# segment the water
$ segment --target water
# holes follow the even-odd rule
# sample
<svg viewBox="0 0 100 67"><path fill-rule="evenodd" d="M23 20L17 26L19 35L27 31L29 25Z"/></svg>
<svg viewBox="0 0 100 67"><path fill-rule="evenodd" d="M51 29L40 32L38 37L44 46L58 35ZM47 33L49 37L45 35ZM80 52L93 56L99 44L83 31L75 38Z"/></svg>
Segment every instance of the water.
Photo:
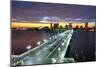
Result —
<svg viewBox="0 0 100 67"><path fill-rule="evenodd" d="M96 36L95 37L96 33L94 32L89 32L79 31L75 31L72 38L71 45L71 47L70 45L68 51L65 56L66 57L71 57L75 58L75 61L78 62L91 61L95 61L96 59L95 52L96 54L96 40L95 42L96 38L95 40Z"/></svg>
<svg viewBox="0 0 100 67"><path fill-rule="evenodd" d="M42 44L43 42L43 40L46 39L48 40L49 38L50 37L54 35L54 33L42 31L24 31L12 30L12 37L11 38L12 44L11 48L12 46L12 54L18 55L23 53L23 52L27 51L26 47L29 45L33 46L31 47L33 48L37 46L38 46L37 43L39 40Z"/></svg>

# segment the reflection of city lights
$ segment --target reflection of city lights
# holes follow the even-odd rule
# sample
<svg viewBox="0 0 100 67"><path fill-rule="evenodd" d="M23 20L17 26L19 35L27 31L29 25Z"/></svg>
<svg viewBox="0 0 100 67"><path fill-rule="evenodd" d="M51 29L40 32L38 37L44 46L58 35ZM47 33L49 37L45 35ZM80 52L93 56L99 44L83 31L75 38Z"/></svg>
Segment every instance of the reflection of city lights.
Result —
<svg viewBox="0 0 100 67"><path fill-rule="evenodd" d="M29 50L30 48L31 50L31 45L30 45L25 48Z"/></svg>
<svg viewBox="0 0 100 67"><path fill-rule="evenodd" d="M37 42L37 45L40 45L41 43L42 42Z"/></svg>

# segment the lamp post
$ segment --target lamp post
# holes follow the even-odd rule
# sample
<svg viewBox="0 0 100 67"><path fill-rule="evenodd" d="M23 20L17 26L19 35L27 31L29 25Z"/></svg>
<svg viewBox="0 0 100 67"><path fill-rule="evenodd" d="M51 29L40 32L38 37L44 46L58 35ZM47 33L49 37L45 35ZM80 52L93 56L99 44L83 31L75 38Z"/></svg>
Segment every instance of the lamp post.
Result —
<svg viewBox="0 0 100 67"><path fill-rule="evenodd" d="M29 45L25 48L28 50L32 49L31 48L31 45Z"/></svg>
<svg viewBox="0 0 100 67"><path fill-rule="evenodd" d="M58 51L58 58L60 56L60 52L61 48L59 46Z"/></svg>
<svg viewBox="0 0 100 67"><path fill-rule="evenodd" d="M37 45L40 45L42 43L39 41L38 40Z"/></svg>
<svg viewBox="0 0 100 67"><path fill-rule="evenodd" d="M28 50L29 50L33 47L30 45L29 45L25 48ZM30 56L30 52L29 55L27 56Z"/></svg>
<svg viewBox="0 0 100 67"><path fill-rule="evenodd" d="M60 44L63 46L64 46L64 43Z"/></svg>
<svg viewBox="0 0 100 67"><path fill-rule="evenodd" d="M58 48L58 52L59 51L62 49Z"/></svg>

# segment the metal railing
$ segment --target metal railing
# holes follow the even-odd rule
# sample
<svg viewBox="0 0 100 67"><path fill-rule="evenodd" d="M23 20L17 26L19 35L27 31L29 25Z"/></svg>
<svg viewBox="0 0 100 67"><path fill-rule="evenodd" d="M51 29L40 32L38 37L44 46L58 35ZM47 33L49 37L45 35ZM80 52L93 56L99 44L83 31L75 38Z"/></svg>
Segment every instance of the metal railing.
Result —
<svg viewBox="0 0 100 67"><path fill-rule="evenodd" d="M64 57L69 44L72 36L73 34L73 30L68 30L66 31L62 33L61 33L53 38L54 39L51 39L44 43L26 52L20 55L12 55L11 58L11 66L22 65L38 64L50 63L54 63L55 60L55 63L61 63L62 62ZM32 63L27 63L27 61L31 61L30 62L32 61ZM61 44L64 43L64 45ZM32 59L29 59L30 58ZM57 59L54 59L55 58Z"/></svg>

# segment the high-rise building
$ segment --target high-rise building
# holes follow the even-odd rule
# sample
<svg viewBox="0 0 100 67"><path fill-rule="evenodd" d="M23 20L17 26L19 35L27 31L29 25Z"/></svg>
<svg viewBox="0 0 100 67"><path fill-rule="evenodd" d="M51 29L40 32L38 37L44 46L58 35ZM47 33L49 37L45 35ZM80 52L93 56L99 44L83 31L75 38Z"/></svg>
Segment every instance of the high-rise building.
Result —
<svg viewBox="0 0 100 67"><path fill-rule="evenodd" d="M60 28L59 27L59 23L55 23L54 25L54 29Z"/></svg>
<svg viewBox="0 0 100 67"><path fill-rule="evenodd" d="M51 30L53 27L51 22L50 25Z"/></svg>
<svg viewBox="0 0 100 67"><path fill-rule="evenodd" d="M85 23L85 28L88 28L88 22Z"/></svg>
<svg viewBox="0 0 100 67"><path fill-rule="evenodd" d="M72 23L69 23L70 30L72 27Z"/></svg>
<svg viewBox="0 0 100 67"><path fill-rule="evenodd" d="M86 22L85 25L85 30L88 31L89 31L88 26L88 22Z"/></svg>
<svg viewBox="0 0 100 67"><path fill-rule="evenodd" d="M65 29L69 29L69 26L67 25L65 25Z"/></svg>

